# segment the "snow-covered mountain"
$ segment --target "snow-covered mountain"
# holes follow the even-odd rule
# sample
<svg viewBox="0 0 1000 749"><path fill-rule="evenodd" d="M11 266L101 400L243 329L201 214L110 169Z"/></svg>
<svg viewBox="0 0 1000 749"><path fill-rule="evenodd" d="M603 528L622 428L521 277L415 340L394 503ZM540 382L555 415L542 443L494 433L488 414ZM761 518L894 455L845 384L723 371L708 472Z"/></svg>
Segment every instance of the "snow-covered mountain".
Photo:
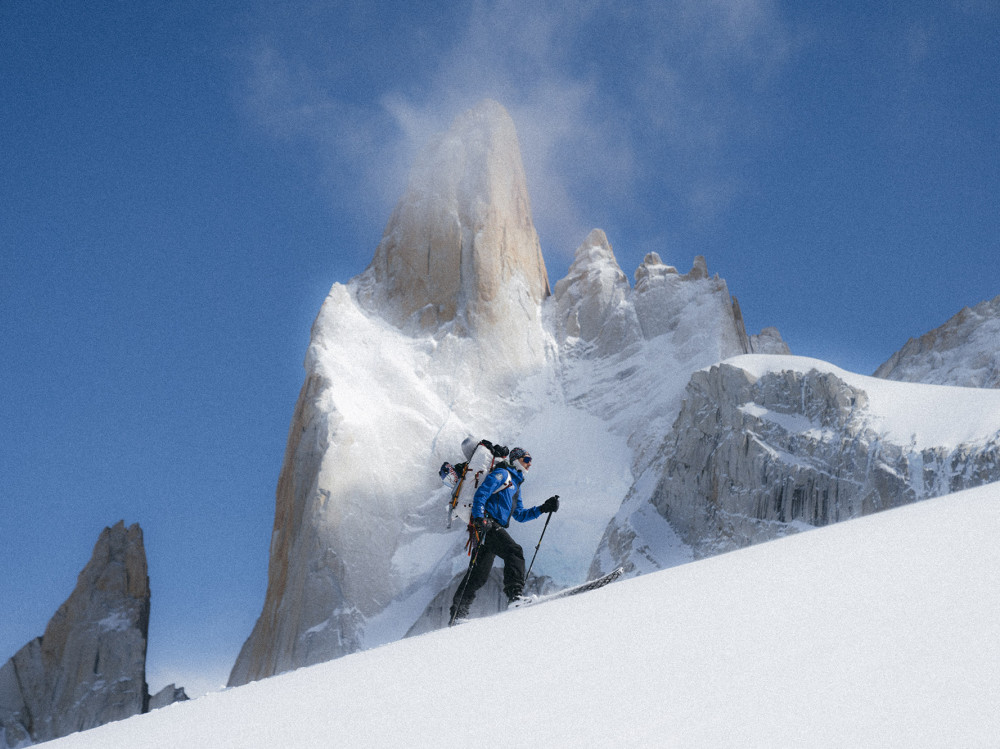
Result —
<svg viewBox="0 0 1000 749"><path fill-rule="evenodd" d="M965 307L941 326L917 338L910 339L902 348L876 370L875 376L895 380L970 387L1000 388L1000 295L991 300L984 301L971 308Z"/></svg>
<svg viewBox="0 0 1000 749"><path fill-rule="evenodd" d="M172 749L177 746L246 749L353 747L451 747L481 745L512 747L634 746L639 747L994 747L1000 745L1000 654L995 633L1000 602L1000 484L992 484L614 584L600 591L482 619L169 707L53 742L52 749ZM501 653L492 652L482 710L476 707L476 655L491 641L512 644ZM490 708L490 698L506 694L503 710Z"/></svg>
<svg viewBox="0 0 1000 749"><path fill-rule="evenodd" d="M695 373L690 380L681 412L662 445L660 476L649 501L697 556L708 556L813 527L822 526L920 500L1000 480L1000 392L892 382L846 372L826 362L798 357L752 355L735 357ZM627 502L608 529L591 573L595 575L619 565L644 569L650 560L643 543L649 534L649 507L640 499Z"/></svg>
<svg viewBox="0 0 1000 749"><path fill-rule="evenodd" d="M427 584L443 586L458 569L459 534L444 532L445 509L435 468L446 459L454 460L467 434L506 436L526 409L513 399L520 381L542 370L552 344L542 325L540 303L550 290L533 223L513 123L499 104L486 102L457 119L452 130L432 142L420 157L368 270L348 283L334 285L315 322L306 362L306 379L295 410L278 487L267 591L263 612L237 660L230 681L235 684L338 656L403 636L431 598L422 593Z"/></svg>
<svg viewBox="0 0 1000 749"><path fill-rule="evenodd" d="M347 283L334 285L313 326L304 384L293 417L278 493L264 608L233 669L229 684L238 685L441 627L453 587L467 566L462 529L445 527L447 491L436 478L438 464L461 459L460 444L467 435L525 447L535 458L523 495L527 507L558 493L563 500L533 569L535 588L568 586L619 562L633 575L668 568L700 556L1000 478L997 457L1000 404L991 392L893 383L850 375L822 362L793 358L773 327L748 337L737 301L700 256L684 275L651 252L628 282L603 231L593 230L580 246L567 276L550 287L535 233L514 125L500 104L485 102L463 115L421 155L368 269ZM472 613L497 611L499 585L483 589ZM542 527L513 524L512 533L526 550L534 546ZM975 423L950 431L942 411L975 414Z"/></svg>
<svg viewBox="0 0 1000 749"><path fill-rule="evenodd" d="M238 684L403 637L467 564L461 530L446 530L445 493L436 476L436 465L461 459L460 444L470 434L528 448L536 460L524 497L529 506L556 492L565 499L535 569L555 586L583 581L607 523L649 465L653 447L670 428L690 372L751 348L725 281L708 275L703 258L684 276L652 254L645 259L631 288L602 232L593 232L581 246L570 273L551 294L531 215L514 125L500 104L485 102L462 116L422 154L368 269L349 283L334 285L316 320L306 361L306 378L292 422L277 497L267 593L263 611L234 668L230 682ZM514 534L526 548L537 529L521 525ZM580 470L599 455L601 471ZM677 561L691 556L679 548Z"/></svg>

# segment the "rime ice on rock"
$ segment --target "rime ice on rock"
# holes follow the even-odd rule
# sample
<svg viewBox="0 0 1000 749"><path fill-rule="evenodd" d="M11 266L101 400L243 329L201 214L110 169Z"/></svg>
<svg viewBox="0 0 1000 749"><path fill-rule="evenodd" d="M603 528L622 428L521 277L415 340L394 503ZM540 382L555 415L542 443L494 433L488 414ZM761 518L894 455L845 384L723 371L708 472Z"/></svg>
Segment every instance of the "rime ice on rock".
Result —
<svg viewBox="0 0 1000 749"><path fill-rule="evenodd" d="M736 300L730 297L726 282L717 276L710 278L704 257L697 255L690 273L680 275L675 267L663 263L658 253L649 253L635 273L635 287L631 288L614 255L604 232L595 228L579 247L567 276L556 284L552 317L561 343L582 342L591 346L590 355L603 356L623 351L642 340L650 340L669 334L669 345L701 352L713 348L711 360L748 352L750 345Z"/></svg>
<svg viewBox="0 0 1000 749"><path fill-rule="evenodd" d="M620 267L604 232L595 228L579 247L566 277L555 284L553 318L560 340L564 344L577 340L596 346L595 354L600 355L623 349L640 339L639 323L630 299L631 291L627 277Z"/></svg>

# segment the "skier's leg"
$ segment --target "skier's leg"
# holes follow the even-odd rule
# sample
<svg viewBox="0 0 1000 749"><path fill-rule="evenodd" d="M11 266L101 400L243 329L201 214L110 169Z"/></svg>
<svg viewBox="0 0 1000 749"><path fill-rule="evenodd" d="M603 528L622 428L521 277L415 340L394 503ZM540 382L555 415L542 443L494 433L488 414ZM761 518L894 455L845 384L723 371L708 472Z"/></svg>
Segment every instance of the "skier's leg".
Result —
<svg viewBox="0 0 1000 749"><path fill-rule="evenodd" d="M451 612L453 618L465 618L478 590L486 583L496 555L494 551L490 549L489 544L491 533L489 533L478 550L475 561L469 568L455 592Z"/></svg>
<svg viewBox="0 0 1000 749"><path fill-rule="evenodd" d="M525 561L522 548L513 539L505 529L497 528L494 532L495 536L494 541L496 545L496 553L504 562L504 591L509 600L520 595L524 587Z"/></svg>

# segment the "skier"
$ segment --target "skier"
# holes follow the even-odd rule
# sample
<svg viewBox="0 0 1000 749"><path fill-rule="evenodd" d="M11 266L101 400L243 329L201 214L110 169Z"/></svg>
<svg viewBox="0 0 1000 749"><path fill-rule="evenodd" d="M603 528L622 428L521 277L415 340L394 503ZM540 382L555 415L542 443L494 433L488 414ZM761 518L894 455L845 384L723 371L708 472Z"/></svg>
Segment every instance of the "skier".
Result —
<svg viewBox="0 0 1000 749"><path fill-rule="evenodd" d="M533 459L523 448L516 447L510 450L506 461L498 463L475 492L469 526L470 538L476 546L472 551L472 562L457 590L451 608L451 623L467 618L470 606L477 591L487 582L495 557L499 556L504 561L503 588L508 600L508 605L524 600L521 594L524 586L525 562L521 546L517 544L506 530L512 518L520 522L532 520L545 513L558 511L558 496L549 497L542 505L525 510L521 501L521 485Z"/></svg>

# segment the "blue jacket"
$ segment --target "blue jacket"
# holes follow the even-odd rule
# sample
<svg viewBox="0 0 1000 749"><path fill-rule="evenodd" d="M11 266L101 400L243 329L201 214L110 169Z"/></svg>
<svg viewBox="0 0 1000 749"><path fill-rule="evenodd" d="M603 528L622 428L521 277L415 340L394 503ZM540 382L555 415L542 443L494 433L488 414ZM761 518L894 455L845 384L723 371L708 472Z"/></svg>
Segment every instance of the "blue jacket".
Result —
<svg viewBox="0 0 1000 749"><path fill-rule="evenodd" d="M494 469L477 489L474 495L471 514L473 518L491 517L504 527L508 527L512 517L519 522L526 522L540 516L541 512L540 507L524 508L520 496L520 490L524 477L521 471L505 464Z"/></svg>

